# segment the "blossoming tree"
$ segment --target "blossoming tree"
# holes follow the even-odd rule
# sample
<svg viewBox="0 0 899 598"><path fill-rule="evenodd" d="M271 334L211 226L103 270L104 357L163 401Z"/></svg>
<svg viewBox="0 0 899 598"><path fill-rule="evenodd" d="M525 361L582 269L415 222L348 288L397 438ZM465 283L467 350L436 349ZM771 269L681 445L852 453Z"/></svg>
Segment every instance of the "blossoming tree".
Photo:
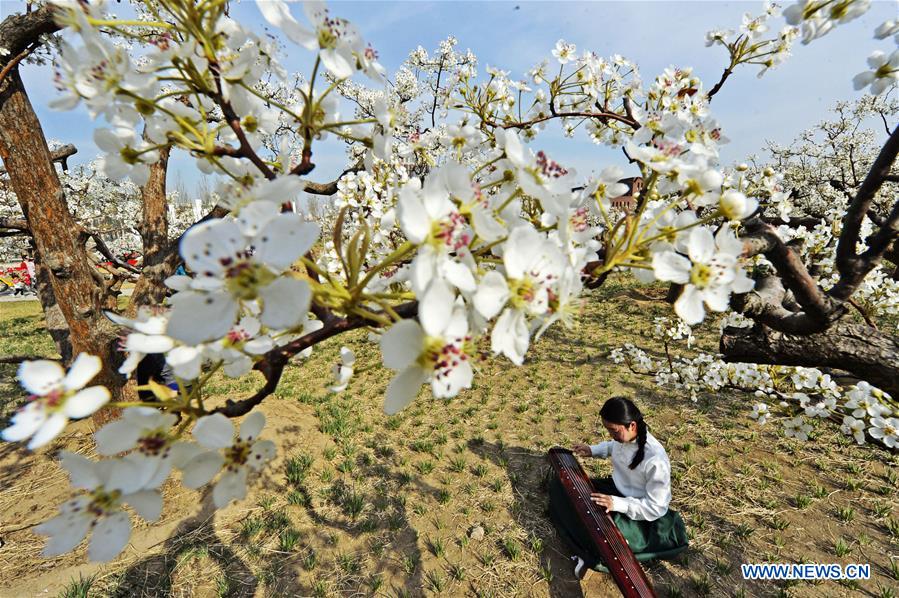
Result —
<svg viewBox="0 0 899 598"><path fill-rule="evenodd" d="M774 172L721 168L717 148L727 140L711 113L710 103L738 66L759 64L763 72L785 59L795 38L808 42L866 11L869 3L801 1L784 12L788 25L767 36L777 7L744 18L739 31L711 31L708 43L726 48L729 63L710 90L688 69L667 69L645 86L636 65L618 55L605 59L561 41L524 82L489 67L481 78L474 55L457 53L450 39L432 54L416 49L388 86L375 52L351 23L316 2L303 3L304 23L288 3L272 0L257 5L264 19L316 59L308 76L287 73L277 44L229 17L225 1L145 0L133 20L111 18L102 3L60 0L51 7L5 21L0 37L6 49L0 98L0 154L72 330L84 331L80 355L67 372L46 361L23 363L19 377L32 399L2 435L36 449L52 440L70 418L83 417L110 403L126 410L96 434L102 465L65 453L62 462L83 494L37 530L51 537L46 554L65 553L93 529L89 555L100 560L114 557L127 542L131 525L123 503L152 521L161 513L160 486L177 467L191 489L212 484L217 507L245 495L248 475L272 456L272 442L259 439L265 419L255 408L274 392L288 361L326 339L364 327L375 333L386 367L396 372L387 389L384 406L389 415L406 407L426 385L435 397L451 398L473 383L472 357L482 348L521 366L531 343L556 321L571 325L581 292L622 271L675 284L674 310L687 326L734 307L755 322L755 334L799 344L833 335L862 334L846 317L848 303L899 236L899 205L886 199L899 139L894 129L845 206L836 243L836 280L825 285L767 218L782 206L787 192ZM165 284L174 292L164 306L144 307L131 317L108 313L84 283L90 275L70 234L59 234L70 218L51 158L15 69L39 35L66 27L56 63L60 110L83 103L103 124L94 132L106 176L146 184L170 147L190 153L200 170L220 176L218 214L184 233L178 250L191 276L168 276ZM644 182L632 210L621 210L611 201L628 191L616 164L586 180L528 144L553 120L573 134L579 127L597 143L620 148ZM899 348L894 337L883 336L874 350L845 345L839 365L882 389L870 392L881 419L893 426ZM172 388L150 383L156 401L127 401L101 389L116 383L111 367L126 375L149 353L163 353L176 378ZM218 402L203 390L214 371L238 378L254 369L264 374L265 382L252 396ZM334 185L308 182L316 153L333 145L327 138L341 140L350 165ZM854 84L882 93L899 77L899 51L873 56ZM107 317L128 330L121 367L93 331ZM335 195L334 201L317 219L300 205L303 191ZM335 370L335 392L346 387L355 360L347 350ZM885 201L889 206L866 238L863 232L872 204ZM899 24L888 21L875 32L881 39L899 33ZM359 71L375 83L369 88L352 79ZM789 360L777 346L764 358ZM38 201L37 189L49 189L51 201ZM135 57L115 39L140 47ZM247 415L237 430L228 419ZM100 372L99 385L84 388Z"/></svg>

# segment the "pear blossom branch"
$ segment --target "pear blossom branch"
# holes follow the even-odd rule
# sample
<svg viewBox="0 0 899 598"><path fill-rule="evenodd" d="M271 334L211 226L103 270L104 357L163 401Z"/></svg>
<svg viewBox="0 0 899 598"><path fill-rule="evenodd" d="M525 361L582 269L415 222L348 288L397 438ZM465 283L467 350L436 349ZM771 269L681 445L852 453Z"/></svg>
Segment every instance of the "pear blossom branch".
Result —
<svg viewBox="0 0 899 598"><path fill-rule="evenodd" d="M254 369L261 372L266 379L266 384L250 397L239 401L228 400L224 406L216 409L211 413L220 413L228 417L238 417L248 413L276 390L285 366L291 357L329 338L348 331L372 325L372 320L356 316L345 318L335 318L331 316L321 329L310 332L286 345L269 351L262 359L254 365ZM394 312L402 318L411 318L417 314L418 302L412 301L393 308Z"/></svg>
<svg viewBox="0 0 899 598"><path fill-rule="evenodd" d="M605 123L609 120L617 121L627 125L633 129L639 129L641 125L631 116L625 116L612 112L555 112L549 115L538 117L528 121L507 123L503 124L487 118L483 120L484 124L494 127L505 129L524 129L543 122L558 118L595 118Z"/></svg>

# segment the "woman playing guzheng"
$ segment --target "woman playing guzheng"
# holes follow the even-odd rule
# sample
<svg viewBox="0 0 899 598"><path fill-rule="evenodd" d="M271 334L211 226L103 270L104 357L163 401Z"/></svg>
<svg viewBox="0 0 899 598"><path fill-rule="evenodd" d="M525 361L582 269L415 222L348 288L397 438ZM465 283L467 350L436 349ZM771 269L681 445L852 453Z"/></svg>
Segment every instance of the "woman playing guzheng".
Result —
<svg viewBox="0 0 899 598"><path fill-rule="evenodd" d="M671 500L670 463L664 447L649 431L640 411L632 401L623 397L614 397L605 402L600 411L602 422L612 439L592 446L580 443L573 446L571 451L581 457L610 458L613 476L592 481L594 491L590 497L591 501L608 512L638 560L671 557L686 548L688 538L681 516L668 508ZM573 509L570 501L557 478L549 480L550 515L560 534L575 550L575 574L579 579L589 570L600 564L601 558Z"/></svg>

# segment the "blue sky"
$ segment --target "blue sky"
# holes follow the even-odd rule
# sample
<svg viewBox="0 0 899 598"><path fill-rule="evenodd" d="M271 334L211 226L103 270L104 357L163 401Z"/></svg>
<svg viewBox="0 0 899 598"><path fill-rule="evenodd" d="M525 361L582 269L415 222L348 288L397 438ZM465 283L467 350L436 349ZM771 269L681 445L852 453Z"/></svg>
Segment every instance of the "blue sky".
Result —
<svg viewBox="0 0 899 598"><path fill-rule="evenodd" d="M361 1L329 3L332 13L355 22L366 39L378 50L381 61L391 74L418 44L430 51L450 34L459 39L459 49L469 48L479 57L479 73L486 64L511 71L512 77L522 77L529 68L547 56L559 38L603 56L619 53L638 63L645 82L668 66L692 67L709 88L718 80L727 57L722 47L705 48L704 33L711 28L738 28L743 12L760 13L762 2L686 2L682 1L626 2L451 2L401 2ZM722 163L740 161L762 149L766 139L787 143L800 131L827 117L827 110L835 101L860 97L851 87L851 77L865 68L865 59L874 49L891 50L891 42L874 40L871 33L878 24L898 14L895 0L876 1L866 15L805 47L798 43L787 62L758 80L756 67L740 68L714 100L712 109L732 143L722 147ZM56 114L45 107L54 92L50 67L24 67L23 78L48 137L77 145L81 161L96 156L89 120L84 110ZM547 150L554 159L585 174L615 162L624 166L621 154L597 147L585 139L562 139L558 127L550 125L532 147ZM343 151L335 141L317 146L315 158L318 167L309 178L326 181L343 166ZM191 192L198 181L189 159L175 158L169 184L181 180ZM235 3L231 15L258 30L264 25L253 2ZM285 66L296 71L309 67L309 53L288 43L292 58ZM18 9L18 2L0 0L4 14ZM302 11L296 6L293 12L302 23ZM772 21L772 29L783 25L780 19Z"/></svg>

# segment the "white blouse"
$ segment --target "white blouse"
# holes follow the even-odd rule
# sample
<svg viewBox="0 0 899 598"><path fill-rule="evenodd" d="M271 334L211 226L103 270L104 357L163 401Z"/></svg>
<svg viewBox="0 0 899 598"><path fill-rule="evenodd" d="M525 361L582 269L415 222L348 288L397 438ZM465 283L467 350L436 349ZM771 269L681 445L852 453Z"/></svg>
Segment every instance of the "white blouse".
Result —
<svg viewBox="0 0 899 598"><path fill-rule="evenodd" d="M637 451L637 441L622 443L611 440L590 447L593 457L611 458L612 466L612 479L623 497L612 496L612 510L626 515L632 519L653 521L663 516L667 511L671 498L670 475L670 463L664 448L654 436L648 432L643 459L635 469L630 469L629 465Z"/></svg>

